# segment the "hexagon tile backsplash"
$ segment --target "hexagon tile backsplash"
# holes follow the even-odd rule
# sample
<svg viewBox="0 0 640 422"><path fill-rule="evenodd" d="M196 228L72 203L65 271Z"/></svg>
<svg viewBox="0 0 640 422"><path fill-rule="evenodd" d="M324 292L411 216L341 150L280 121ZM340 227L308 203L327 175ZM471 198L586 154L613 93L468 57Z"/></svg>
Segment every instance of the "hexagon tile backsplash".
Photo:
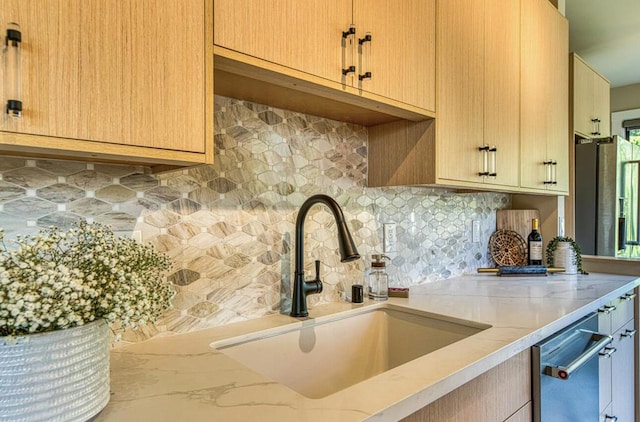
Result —
<svg viewBox="0 0 640 422"><path fill-rule="evenodd" d="M168 279L176 289L173 306L155 326L124 335L127 341L137 341L162 332L185 332L288 310L290 305L295 223L298 207L311 195L323 192L335 198L342 207L362 259L345 265L339 262L333 217L324 206L315 206L305 225L305 258L308 275L312 275L314 259L321 259L325 292L309 297L310 308L319 303L338 300L353 282L364 282L372 253L381 251L382 223L396 222L398 249L388 267L391 283L410 285L452 276L490 264L487 254L487 240L495 228L496 210L510 206L510 195L494 193L453 193L442 189L420 188L367 188L367 133L364 127L217 96L215 118L215 163L152 176L146 167L10 157L0 157L0 224L10 238L52 225L65 226L80 218L109 224L120 234L151 243L174 258L174 268ZM470 242L471 221L480 220L482 237L479 243Z"/></svg>

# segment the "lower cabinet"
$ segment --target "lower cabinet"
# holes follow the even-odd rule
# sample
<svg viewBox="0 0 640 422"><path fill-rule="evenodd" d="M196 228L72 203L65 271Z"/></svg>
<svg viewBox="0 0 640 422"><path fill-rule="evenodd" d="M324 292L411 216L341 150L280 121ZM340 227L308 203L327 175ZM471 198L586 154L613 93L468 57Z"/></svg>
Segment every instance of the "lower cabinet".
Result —
<svg viewBox="0 0 640 422"><path fill-rule="evenodd" d="M481 375L402 420L404 422L461 421L488 422L532 422L531 359L530 349L528 349ZM634 291L630 291L599 309L599 332L612 335L615 340L600 354L600 422L626 422L635 420L635 355L635 348Z"/></svg>
<svg viewBox="0 0 640 422"><path fill-rule="evenodd" d="M634 344L633 337L635 333L634 325L634 321L631 321L614 334L613 347L617 350L612 357L611 384L611 392L612 396L611 405L611 411L618 421L634 421Z"/></svg>
<svg viewBox="0 0 640 422"><path fill-rule="evenodd" d="M519 409L519 410L506 420L506 422L530 422L532 419L532 402L528 402L526 405Z"/></svg>
<svg viewBox="0 0 640 422"><path fill-rule="evenodd" d="M496 422L504 421L513 422L528 422L532 421L531 402L531 361L530 350L528 349L481 375L402 420L408 422L455 421Z"/></svg>
<svg viewBox="0 0 640 422"><path fill-rule="evenodd" d="M634 344L636 331L633 317L634 313L633 292L629 292L600 309L599 325L601 332L612 335L614 339L610 345L600 355L600 421L604 422L621 421L634 421L634 404L635 393L634 384L635 369L634 352Z"/></svg>

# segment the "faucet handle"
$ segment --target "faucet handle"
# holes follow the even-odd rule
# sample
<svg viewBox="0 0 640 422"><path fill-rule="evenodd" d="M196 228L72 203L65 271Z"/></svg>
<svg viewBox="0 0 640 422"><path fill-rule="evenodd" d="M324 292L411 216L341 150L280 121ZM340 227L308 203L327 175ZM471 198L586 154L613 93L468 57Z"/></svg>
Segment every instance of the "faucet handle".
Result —
<svg viewBox="0 0 640 422"><path fill-rule="evenodd" d="M320 281L320 264L321 264L320 260L315 260L315 281Z"/></svg>

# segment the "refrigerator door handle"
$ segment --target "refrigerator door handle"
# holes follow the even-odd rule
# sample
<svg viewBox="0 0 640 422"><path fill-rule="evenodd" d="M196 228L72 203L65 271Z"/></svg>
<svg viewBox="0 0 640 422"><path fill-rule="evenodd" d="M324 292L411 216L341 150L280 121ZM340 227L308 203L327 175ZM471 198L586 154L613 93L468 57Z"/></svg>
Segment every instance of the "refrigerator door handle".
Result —
<svg viewBox="0 0 640 422"><path fill-rule="evenodd" d="M619 250L624 250L627 245L632 246L640 245L640 193L638 189L640 185L640 161L635 160L631 161L626 161L622 163L622 170L623 174L622 181L621 192L628 196L619 199L620 203L620 211L619 220L624 220L624 229L621 229L619 221L618 242ZM629 179L624 175L629 174ZM633 170L631 166L636 166ZM627 186L628 182L632 186ZM628 187L632 191L627 191ZM633 236L631 239L628 235ZM635 224L635 231L633 225L633 224ZM634 184L634 178L636 179Z"/></svg>
<svg viewBox="0 0 640 422"><path fill-rule="evenodd" d="M637 166L637 177L634 195L636 202L635 207L636 227L635 238L633 242L634 245L640 245L640 193L639 189L640 183L640 160L631 162ZM631 244L628 241L627 244Z"/></svg>
<svg viewBox="0 0 640 422"><path fill-rule="evenodd" d="M627 243L626 234L626 218L622 216L618 218L618 241L617 243L619 252L620 251L624 251L626 248Z"/></svg>

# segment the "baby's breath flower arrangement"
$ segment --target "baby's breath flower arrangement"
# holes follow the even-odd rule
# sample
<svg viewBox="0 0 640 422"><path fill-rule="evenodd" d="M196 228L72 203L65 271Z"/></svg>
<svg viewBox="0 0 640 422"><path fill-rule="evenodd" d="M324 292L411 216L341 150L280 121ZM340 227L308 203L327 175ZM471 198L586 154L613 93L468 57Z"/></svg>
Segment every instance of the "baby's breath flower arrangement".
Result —
<svg viewBox="0 0 640 422"><path fill-rule="evenodd" d="M38 235L17 237L15 249L8 249L5 243L4 231L0 228L0 336L16 336L64 329L85 324L100 318L115 323L124 329L154 321L168 306L173 292L163 276L172 264L168 257L155 251L152 246L139 243L132 239L117 236L105 225L81 221L65 232L55 227L39 231Z"/></svg>

